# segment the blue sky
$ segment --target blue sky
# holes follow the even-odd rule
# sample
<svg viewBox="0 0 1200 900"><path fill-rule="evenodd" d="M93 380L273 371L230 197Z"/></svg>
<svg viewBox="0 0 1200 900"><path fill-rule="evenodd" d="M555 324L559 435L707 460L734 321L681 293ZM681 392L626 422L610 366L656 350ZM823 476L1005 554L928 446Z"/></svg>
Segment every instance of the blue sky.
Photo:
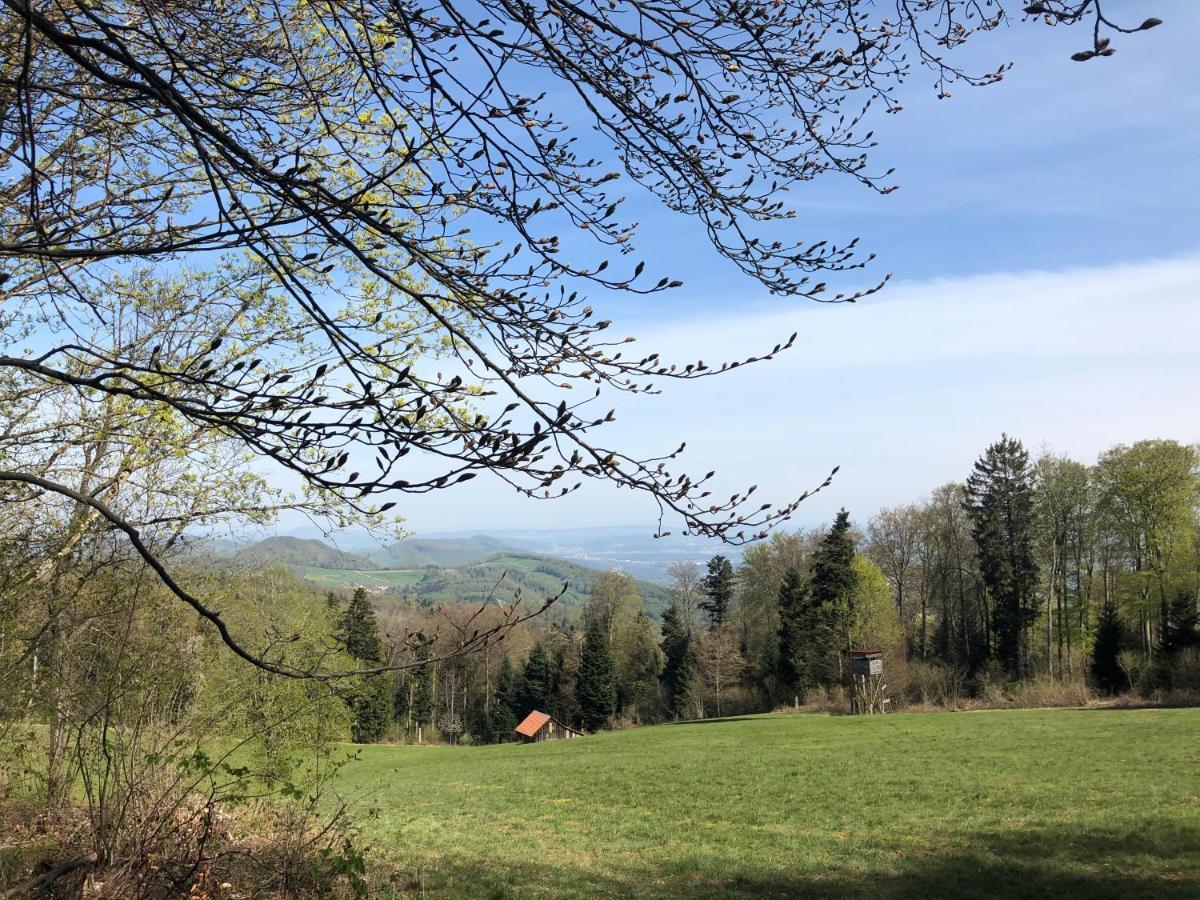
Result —
<svg viewBox="0 0 1200 900"><path fill-rule="evenodd" d="M1088 42L1081 29L1050 29L1020 22L974 41L960 57L967 66L987 70L1008 59L1017 64L1001 84L985 88L956 87L950 100L936 100L928 74L917 72L903 90L904 113L872 121L881 142L874 158L880 170L895 165L900 191L881 198L844 179L829 178L790 195L800 218L780 226L782 236L843 241L855 235L880 258L859 286L890 270L896 278L885 291L854 306L823 306L771 297L711 250L697 226L634 194L630 211L643 223L637 257L648 259L647 274L682 277L686 286L665 299L593 297L602 315L639 338L639 348L686 360L744 357L797 330L799 343L788 357L726 377L673 387L657 398L617 398L618 418L605 441L647 454L689 440L686 468L697 473L716 467L729 493L755 481L767 499L783 501L821 480L834 464L843 468L832 487L803 506L796 525L817 524L844 504L860 519L884 505L916 499L943 482L963 478L982 447L1006 430L1036 450L1045 444L1088 462L1109 445L1150 437L1200 440L1195 410L1200 373L1200 62L1193 43L1200 30L1200 5L1186 0L1106 3L1106 13L1130 21L1157 14L1166 24L1150 32L1115 38L1116 56L1081 64L1067 58ZM400 510L416 532L457 529L655 523L652 499L597 485L567 500L550 503L523 500L502 484L481 478L462 489L401 500Z"/></svg>

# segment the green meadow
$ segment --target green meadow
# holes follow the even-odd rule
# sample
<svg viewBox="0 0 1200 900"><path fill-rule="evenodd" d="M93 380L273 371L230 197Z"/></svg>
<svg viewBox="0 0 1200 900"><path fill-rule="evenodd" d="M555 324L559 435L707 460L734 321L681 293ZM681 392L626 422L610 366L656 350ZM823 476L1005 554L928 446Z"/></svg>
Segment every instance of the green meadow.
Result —
<svg viewBox="0 0 1200 900"><path fill-rule="evenodd" d="M772 715L650 727L548 744L475 747L369 746L339 774L339 789L356 800L366 842L401 870L401 894L424 897L982 897L1200 898L1200 709L1090 710L905 714L877 717Z"/></svg>
<svg viewBox="0 0 1200 900"><path fill-rule="evenodd" d="M414 585L420 581L424 573L420 570L348 570L306 566L298 569L300 576L323 589L331 589L364 587L372 589Z"/></svg>

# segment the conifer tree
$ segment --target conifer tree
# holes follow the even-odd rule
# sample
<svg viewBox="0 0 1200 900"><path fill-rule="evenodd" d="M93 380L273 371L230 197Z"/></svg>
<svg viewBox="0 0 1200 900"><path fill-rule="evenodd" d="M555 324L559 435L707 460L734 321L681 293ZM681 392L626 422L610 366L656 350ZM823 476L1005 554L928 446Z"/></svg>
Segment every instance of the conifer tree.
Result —
<svg viewBox="0 0 1200 900"><path fill-rule="evenodd" d="M664 612L662 620L662 648L665 662L662 674L662 680L667 710L676 719L693 714L695 706L695 677L696 673L695 658L691 635L683 615L676 604L672 604Z"/></svg>
<svg viewBox="0 0 1200 900"><path fill-rule="evenodd" d="M576 697L579 708L579 721L585 730L594 731L604 726L615 711L616 699L616 688L613 663L606 629L600 617L594 615L588 624L576 682Z"/></svg>
<svg viewBox="0 0 1200 900"><path fill-rule="evenodd" d="M1178 591L1168 605L1168 610L1162 630L1161 649L1164 656L1173 657L1181 651L1195 646L1200 645L1200 618L1197 613L1195 596L1188 591Z"/></svg>
<svg viewBox="0 0 1200 900"><path fill-rule="evenodd" d="M843 508L837 515L834 523L813 556L808 601L811 607L800 622L803 655L807 669L805 674L808 684L833 684L839 679L841 654L849 643L849 627L852 617L851 604L856 584L856 577L853 565L855 551L848 512Z"/></svg>
<svg viewBox="0 0 1200 900"><path fill-rule="evenodd" d="M1165 608L1160 614L1160 638L1158 644L1158 652L1154 655L1149 674L1150 685L1155 689L1172 690L1176 676L1178 659L1180 652L1200 644L1200 633L1197 629L1198 621L1193 594L1186 590L1178 590L1171 599L1164 604Z"/></svg>
<svg viewBox="0 0 1200 900"><path fill-rule="evenodd" d="M704 580L704 593L706 598L698 605L708 614L711 626L719 628L728 618L734 595L734 572L731 562L724 556L716 555L708 562L708 573Z"/></svg>
<svg viewBox="0 0 1200 900"><path fill-rule="evenodd" d="M554 674L551 661L542 644L538 642L533 647L528 657L523 670L520 687L517 714L523 716L534 710L553 713L553 702Z"/></svg>
<svg viewBox="0 0 1200 900"><path fill-rule="evenodd" d="M1115 694L1128 687L1128 680L1119 662L1119 656L1125 640L1125 631L1115 605L1111 602L1105 604L1098 622L1092 651L1091 670L1093 681L1097 689L1108 694Z"/></svg>
<svg viewBox="0 0 1200 900"><path fill-rule="evenodd" d="M387 674L359 678L347 699L355 716L351 725L352 740L356 743L372 743L382 738L393 717L394 679ZM384 650L379 635L375 613L364 589L357 588L342 612L338 624L338 636L346 651L356 662L380 666L384 661Z"/></svg>
<svg viewBox="0 0 1200 900"><path fill-rule="evenodd" d="M496 685L491 705L490 726L493 741L507 741L512 739L513 732L519 720L516 707L518 703L517 694L517 677L510 659L506 654L502 659L497 675Z"/></svg>
<svg viewBox="0 0 1200 900"><path fill-rule="evenodd" d="M811 602L811 594L795 567L788 567L780 587L778 600L779 618L777 663L776 671L781 686L798 705L812 685L809 659L812 649L810 640L814 623L814 608Z"/></svg>
<svg viewBox="0 0 1200 900"><path fill-rule="evenodd" d="M374 610L363 588L357 588L340 616L338 632L339 639L351 657L358 661L381 664L383 658L383 650L378 631L378 626Z"/></svg>
<svg viewBox="0 0 1200 900"><path fill-rule="evenodd" d="M549 704L553 713L563 721L567 721L571 718L575 701L571 674L568 670L567 661L567 648L565 642L559 641L555 646L551 655L551 663L552 685Z"/></svg>
<svg viewBox="0 0 1200 900"><path fill-rule="evenodd" d="M993 602L992 624L995 640L995 654L1011 678L1023 677L1029 670L1028 630L1037 618L1037 588L1038 570L1034 554L1034 490L1027 452L1019 441L1003 435L976 462L967 483L965 507L972 521L972 534L976 543L981 577Z"/></svg>
<svg viewBox="0 0 1200 900"><path fill-rule="evenodd" d="M481 694L470 695L471 705L466 724L466 731L470 736L472 744L477 745L496 743L498 739L493 730L493 718L490 706L492 699Z"/></svg>
<svg viewBox="0 0 1200 900"><path fill-rule="evenodd" d="M837 515L833 525L823 539L813 557L811 586L814 602L821 605L844 604L852 594L855 586L855 577L852 566L855 550L854 540L850 533L849 513L843 508Z"/></svg>
<svg viewBox="0 0 1200 900"><path fill-rule="evenodd" d="M433 720L435 712L434 683L434 667L432 663L427 662L413 669L414 688L412 716L414 725L416 726L418 743L422 740L424 727L430 724ZM428 644L419 633L416 638L421 641L416 651L416 659L423 662L430 658L431 652Z"/></svg>

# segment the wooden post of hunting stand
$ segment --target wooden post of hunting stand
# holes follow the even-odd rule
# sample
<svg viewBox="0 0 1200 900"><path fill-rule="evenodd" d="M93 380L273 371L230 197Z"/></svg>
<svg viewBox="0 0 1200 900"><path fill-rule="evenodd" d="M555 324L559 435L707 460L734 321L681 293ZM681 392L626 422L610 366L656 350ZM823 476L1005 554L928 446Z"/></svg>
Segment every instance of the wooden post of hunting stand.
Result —
<svg viewBox="0 0 1200 900"><path fill-rule="evenodd" d="M883 653L880 649L860 648L847 649L851 682L851 714L881 714L887 711L889 700L886 695L886 684L883 679Z"/></svg>

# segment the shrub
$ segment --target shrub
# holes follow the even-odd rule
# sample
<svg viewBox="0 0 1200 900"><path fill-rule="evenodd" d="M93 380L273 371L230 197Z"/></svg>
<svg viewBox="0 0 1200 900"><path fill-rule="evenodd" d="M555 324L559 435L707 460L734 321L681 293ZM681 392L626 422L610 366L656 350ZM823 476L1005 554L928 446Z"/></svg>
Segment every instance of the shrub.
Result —
<svg viewBox="0 0 1200 900"><path fill-rule="evenodd" d="M907 687L902 697L910 703L945 708L956 709L962 706L967 673L960 669L942 664L911 660L907 667Z"/></svg>
<svg viewBox="0 0 1200 900"><path fill-rule="evenodd" d="M8 837L0 871L0 889L24 886L40 873L73 860L90 860L55 883L53 896L68 896L79 878L90 876L87 896L102 900L136 900L165 897L260 896L303 898L356 898L368 895L367 863L342 810L327 811L322 784L335 769L329 767L303 788L283 781L270 787L248 769L195 749L177 753L123 752L117 764L125 775L110 785L115 792L101 804L88 795L48 818L43 805L31 800L10 806L0 827Z"/></svg>
<svg viewBox="0 0 1200 900"><path fill-rule="evenodd" d="M1038 675L1028 679L1015 682L1008 686L1008 694L1012 705L1021 708L1060 707L1078 707L1088 705L1093 699L1093 693L1084 680L1079 676L1062 679L1046 675Z"/></svg>
<svg viewBox="0 0 1200 900"><path fill-rule="evenodd" d="M1148 669L1145 656L1141 653L1133 650L1121 650L1118 655L1118 663L1127 680L1130 687L1135 691L1146 692Z"/></svg>
<svg viewBox="0 0 1200 900"><path fill-rule="evenodd" d="M841 685L821 685L808 691L800 708L800 712L813 713L842 714L850 712L850 703L846 691Z"/></svg>

